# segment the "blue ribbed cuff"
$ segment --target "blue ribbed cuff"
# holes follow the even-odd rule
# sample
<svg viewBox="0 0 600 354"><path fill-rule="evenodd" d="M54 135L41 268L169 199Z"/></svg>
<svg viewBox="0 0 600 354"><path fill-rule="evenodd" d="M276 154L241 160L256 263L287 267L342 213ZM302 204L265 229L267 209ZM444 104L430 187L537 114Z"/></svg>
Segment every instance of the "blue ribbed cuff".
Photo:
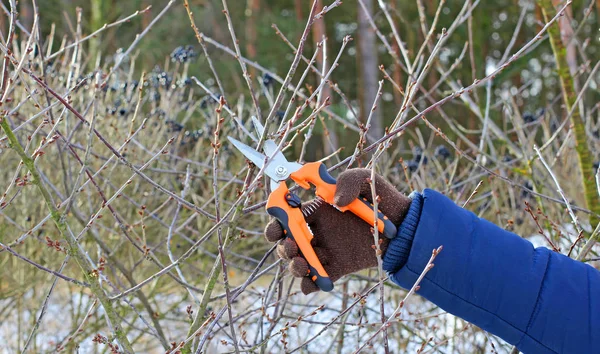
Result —
<svg viewBox="0 0 600 354"><path fill-rule="evenodd" d="M422 194L415 191L408 196L412 199L412 201L408 211L398 230L396 237L389 242L387 249L383 258L383 269L387 272L392 274L397 272L399 270L407 263L414 236L419 222L424 199Z"/></svg>

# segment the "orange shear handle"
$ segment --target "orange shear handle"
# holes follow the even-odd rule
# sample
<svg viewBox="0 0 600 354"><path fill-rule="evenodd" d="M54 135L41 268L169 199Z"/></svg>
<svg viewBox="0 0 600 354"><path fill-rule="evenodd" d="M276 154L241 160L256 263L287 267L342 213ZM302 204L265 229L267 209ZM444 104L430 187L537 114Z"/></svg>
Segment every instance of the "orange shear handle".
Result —
<svg viewBox="0 0 600 354"><path fill-rule="evenodd" d="M336 189L336 179L329 174L325 165L321 162L307 163L301 168L290 175L293 180L304 189L309 189L311 184L315 186L317 195L328 203L335 206L334 201L334 197ZM340 211L344 212L348 210L372 226L375 222L374 205L364 198L358 198L345 207L337 207ZM390 239L394 238L397 233L397 228L388 217L378 210L377 213L377 225L378 231L386 237Z"/></svg>
<svg viewBox="0 0 600 354"><path fill-rule="evenodd" d="M267 201L267 213L276 218L283 228L285 237L292 239L298 245L299 249L309 266L308 275L315 284L322 290L328 292L333 289L333 283L319 260L311 244L313 235L309 228L299 207L295 207L291 206L287 199L291 196L285 182L282 182L276 190L272 191Z"/></svg>

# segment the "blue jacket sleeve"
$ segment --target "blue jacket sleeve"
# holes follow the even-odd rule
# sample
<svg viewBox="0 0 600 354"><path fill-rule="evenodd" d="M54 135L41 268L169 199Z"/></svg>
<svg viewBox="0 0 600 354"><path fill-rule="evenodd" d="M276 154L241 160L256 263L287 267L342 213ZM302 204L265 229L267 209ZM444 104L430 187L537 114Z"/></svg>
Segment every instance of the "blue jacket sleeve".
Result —
<svg viewBox="0 0 600 354"><path fill-rule="evenodd" d="M468 321L514 345L523 353L589 353L600 352L600 272L588 265L542 247L536 248L528 241L493 224L454 204L450 199L435 191L427 189L421 194L413 192L413 201L407 216L400 227L396 238L391 240L384 258L384 268L390 275L392 281L404 288L411 288L423 270L434 249L442 245L443 249L434 261L435 265L424 278L417 293L446 311Z"/></svg>

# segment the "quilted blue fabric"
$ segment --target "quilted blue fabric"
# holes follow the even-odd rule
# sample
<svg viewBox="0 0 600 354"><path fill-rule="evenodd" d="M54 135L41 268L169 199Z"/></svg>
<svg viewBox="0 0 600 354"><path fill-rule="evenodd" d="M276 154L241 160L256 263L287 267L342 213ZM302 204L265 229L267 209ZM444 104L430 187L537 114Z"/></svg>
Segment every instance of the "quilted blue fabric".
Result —
<svg viewBox="0 0 600 354"><path fill-rule="evenodd" d="M536 248L528 241L489 222L458 206L442 194L433 190L427 189L420 193L411 194L413 201L407 216L399 228L397 237L391 241L384 257L384 267L393 282L406 289L411 288L424 269L434 249L442 245L443 249L434 261L435 265L424 278L417 293L447 311L468 321L516 346L522 353L600 353L600 272L588 265L542 247Z"/></svg>

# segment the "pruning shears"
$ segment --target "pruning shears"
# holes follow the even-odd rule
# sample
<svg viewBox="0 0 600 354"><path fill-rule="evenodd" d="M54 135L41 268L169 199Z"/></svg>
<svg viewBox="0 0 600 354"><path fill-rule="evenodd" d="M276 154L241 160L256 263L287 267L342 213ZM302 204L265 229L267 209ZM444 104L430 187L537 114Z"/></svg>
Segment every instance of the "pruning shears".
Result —
<svg viewBox="0 0 600 354"><path fill-rule="evenodd" d="M369 224L374 225L374 205L364 198L358 198L345 207L339 207L334 204L334 197L336 189L336 179L329 174L325 165L321 162L313 162L302 164L295 162L289 162L273 140L265 140L263 147L264 154L233 138L228 137L231 143L249 160L264 172L271 180L271 192L268 198L266 208L267 213L277 219L283 228L285 236L295 241L309 266L308 275L315 284L322 290L327 292L333 290L333 283L318 258L311 244L313 235L300 208L301 204L301 199L287 188L286 180L290 178L302 188L307 190L314 186L317 197L343 212L349 211L356 215ZM395 238L397 230L396 226L381 212L377 210L377 223L378 231L388 238ZM252 121L255 129L259 135L263 136L264 126L253 116Z"/></svg>

